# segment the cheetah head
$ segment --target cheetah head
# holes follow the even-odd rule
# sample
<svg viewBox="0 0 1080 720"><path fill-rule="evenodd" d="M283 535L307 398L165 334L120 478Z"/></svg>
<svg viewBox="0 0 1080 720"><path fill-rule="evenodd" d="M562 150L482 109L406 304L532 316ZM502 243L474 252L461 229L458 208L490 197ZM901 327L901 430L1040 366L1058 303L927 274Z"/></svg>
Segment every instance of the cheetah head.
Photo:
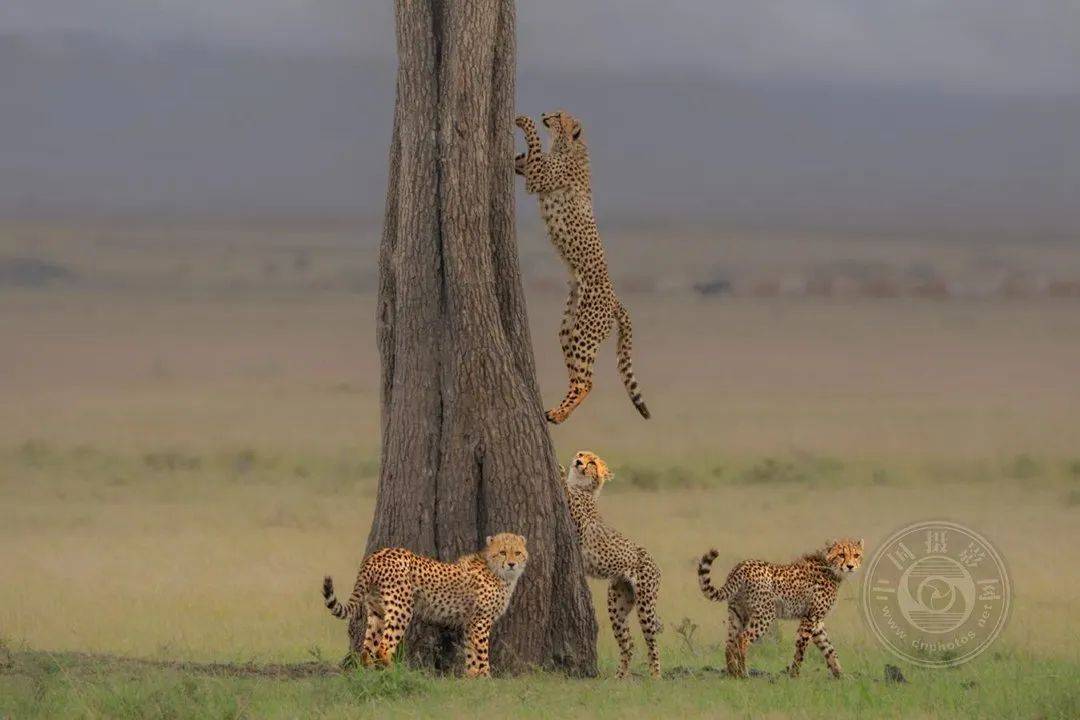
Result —
<svg viewBox="0 0 1080 720"><path fill-rule="evenodd" d="M825 546L824 557L835 573L841 574L854 572L860 566L864 547L863 539L854 539L846 538L829 541Z"/></svg>
<svg viewBox="0 0 1080 720"><path fill-rule="evenodd" d="M508 583L516 582L524 571L528 558L525 537L510 533L500 533L496 535L487 537L483 554L486 562L491 571Z"/></svg>
<svg viewBox="0 0 1080 720"><path fill-rule="evenodd" d="M577 453L572 463L567 478L567 483L573 487L591 491L595 494L599 492L607 481L611 480L614 476L604 461L595 454L589 451L582 451Z"/></svg>
<svg viewBox="0 0 1080 720"><path fill-rule="evenodd" d="M548 130L552 140L551 151L556 152L584 149L585 142L581 122L565 111L556 109L556 111L541 114L541 122Z"/></svg>

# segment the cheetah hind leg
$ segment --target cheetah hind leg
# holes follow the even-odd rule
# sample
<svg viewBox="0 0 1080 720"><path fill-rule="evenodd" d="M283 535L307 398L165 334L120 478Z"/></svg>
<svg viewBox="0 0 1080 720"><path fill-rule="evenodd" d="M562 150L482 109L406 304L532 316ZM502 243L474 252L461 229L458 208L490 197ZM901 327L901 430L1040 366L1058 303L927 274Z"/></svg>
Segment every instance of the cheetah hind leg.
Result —
<svg viewBox="0 0 1080 720"><path fill-rule="evenodd" d="M608 590L608 611L614 635L620 649L620 662L616 677L624 679L628 675L633 652L633 643L628 622L628 618L635 602L635 594L633 586L623 577L610 582Z"/></svg>
<svg viewBox="0 0 1080 720"><path fill-rule="evenodd" d="M656 606L660 580L658 567L650 563L640 577L636 588L637 596L637 613L647 648L648 653L650 674L653 678L661 678L661 670L659 650L656 636L662 631L662 625L656 613Z"/></svg>
<svg viewBox="0 0 1080 720"><path fill-rule="evenodd" d="M380 665L388 666L392 663L395 652L411 620L413 608L412 596L407 589L401 588L399 592L385 598L384 603L385 608L382 638L376 652L376 660Z"/></svg>
<svg viewBox="0 0 1080 720"><path fill-rule="evenodd" d="M749 646L759 639L771 625L774 619L774 615L758 611L754 611L741 632L739 632L735 640L735 650L737 655L738 669L737 677L748 677L747 662L747 655Z"/></svg>
<svg viewBox="0 0 1080 720"><path fill-rule="evenodd" d="M376 657L377 651L381 644L383 635L383 617L373 609L369 609L367 615L363 643L359 661L362 667L370 667L376 664Z"/></svg>
<svg viewBox="0 0 1080 720"><path fill-rule="evenodd" d="M580 286L576 280L570 280L569 285L569 292L561 323L559 334L560 346L568 373L572 374L574 369L574 356L572 351L571 338L579 307L580 295Z"/></svg>
<svg viewBox="0 0 1080 720"><path fill-rule="evenodd" d="M728 636L725 651L726 668L730 677L740 677L742 673L739 660L739 654L737 640L745 625L743 620L734 609L729 606L728 613Z"/></svg>
<svg viewBox="0 0 1080 720"><path fill-rule="evenodd" d="M610 334L614 322L613 309L610 302L603 302L600 292L585 288L581 292L581 296L569 339L568 349L563 353L567 359L569 374L569 388L565 397L558 407L547 412L545 417L554 424L563 423L592 390L593 369L600 343Z"/></svg>

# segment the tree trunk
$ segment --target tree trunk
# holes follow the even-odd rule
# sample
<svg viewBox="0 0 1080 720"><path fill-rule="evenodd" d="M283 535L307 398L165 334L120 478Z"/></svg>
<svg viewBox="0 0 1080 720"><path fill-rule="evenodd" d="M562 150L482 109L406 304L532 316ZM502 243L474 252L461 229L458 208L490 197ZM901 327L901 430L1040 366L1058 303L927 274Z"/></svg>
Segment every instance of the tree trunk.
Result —
<svg viewBox="0 0 1080 720"><path fill-rule="evenodd" d="M526 536L531 559L507 612L492 635L492 663L496 672L519 672L534 666L594 676L597 626L537 386L515 240L513 205L514 0L397 0L396 13L399 68L384 231L381 243L377 333L382 369L382 459L378 496L367 551L396 545L445 560L478 550L487 535L508 530ZM405 638L411 660L443 669L454 657L448 636L431 628L416 627ZM362 638L362 619L349 627L354 650Z"/></svg>

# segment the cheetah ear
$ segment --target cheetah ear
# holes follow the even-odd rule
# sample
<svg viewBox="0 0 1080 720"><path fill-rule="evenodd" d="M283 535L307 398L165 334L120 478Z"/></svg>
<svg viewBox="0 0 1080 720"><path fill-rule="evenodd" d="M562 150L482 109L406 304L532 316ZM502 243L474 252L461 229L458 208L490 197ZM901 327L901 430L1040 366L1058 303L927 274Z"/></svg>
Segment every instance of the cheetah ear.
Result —
<svg viewBox="0 0 1080 720"><path fill-rule="evenodd" d="M862 538L857 539L857 544L860 549L864 549L864 539Z"/></svg>
<svg viewBox="0 0 1080 720"><path fill-rule="evenodd" d="M582 132L582 128L581 123L575 122L573 126L571 135L572 139L577 140L580 136Z"/></svg>
<svg viewBox="0 0 1080 720"><path fill-rule="evenodd" d="M485 542L486 546L491 544L493 540L493 536L489 535L486 538Z"/></svg>

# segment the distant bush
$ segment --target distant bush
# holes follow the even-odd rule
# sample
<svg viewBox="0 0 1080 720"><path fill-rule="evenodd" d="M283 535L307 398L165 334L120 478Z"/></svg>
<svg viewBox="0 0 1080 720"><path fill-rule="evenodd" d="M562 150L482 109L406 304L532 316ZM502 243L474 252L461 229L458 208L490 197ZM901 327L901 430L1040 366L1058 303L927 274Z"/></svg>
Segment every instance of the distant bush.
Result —
<svg viewBox="0 0 1080 720"><path fill-rule="evenodd" d="M774 458L768 458L752 466L743 472L741 478L746 484L794 483L803 483L810 479L809 475L790 461L781 461Z"/></svg>
<svg viewBox="0 0 1080 720"><path fill-rule="evenodd" d="M188 454L178 450L168 449L144 453L143 458L143 464L152 470L160 472L195 471L202 468L202 459L197 456Z"/></svg>
<svg viewBox="0 0 1080 720"><path fill-rule="evenodd" d="M629 466L619 468L617 475L617 480L620 480L624 484L641 490L652 491L659 489L660 483L660 474L654 468L648 467Z"/></svg>
<svg viewBox="0 0 1080 720"><path fill-rule="evenodd" d="M56 263L35 258L23 257L12 257L8 258L0 258L0 287L39 288L58 282L70 282L76 279L76 273L64 266Z"/></svg>
<svg viewBox="0 0 1080 720"><path fill-rule="evenodd" d="M52 445L44 441L31 439L26 441L19 447L18 452L19 459L25 466L39 468L45 466L56 459L58 454Z"/></svg>
<svg viewBox="0 0 1080 720"><path fill-rule="evenodd" d="M892 480L890 473L882 468L877 468L873 470L871 480L873 484L878 486L891 484Z"/></svg>
<svg viewBox="0 0 1080 720"><path fill-rule="evenodd" d="M724 275L720 275L715 277L692 284L693 289L697 294L707 297L714 297L728 295L733 292L733 285L730 279Z"/></svg>
<svg viewBox="0 0 1080 720"><path fill-rule="evenodd" d="M766 458L742 472L740 476L741 481L749 484L794 483L807 483L834 478L840 475L845 467L844 463L836 458L803 452L795 452L790 460L782 460L774 458Z"/></svg>
<svg viewBox="0 0 1080 720"><path fill-rule="evenodd" d="M231 459L231 468L234 473L240 475L246 474L254 468L259 460L259 456L254 449L243 449L232 454Z"/></svg>
<svg viewBox="0 0 1080 720"><path fill-rule="evenodd" d="M1043 471L1042 465L1029 455L1022 454L1015 457L1007 464L1003 470L1003 474L1007 477L1013 479L1021 480L1034 478L1042 475Z"/></svg>

